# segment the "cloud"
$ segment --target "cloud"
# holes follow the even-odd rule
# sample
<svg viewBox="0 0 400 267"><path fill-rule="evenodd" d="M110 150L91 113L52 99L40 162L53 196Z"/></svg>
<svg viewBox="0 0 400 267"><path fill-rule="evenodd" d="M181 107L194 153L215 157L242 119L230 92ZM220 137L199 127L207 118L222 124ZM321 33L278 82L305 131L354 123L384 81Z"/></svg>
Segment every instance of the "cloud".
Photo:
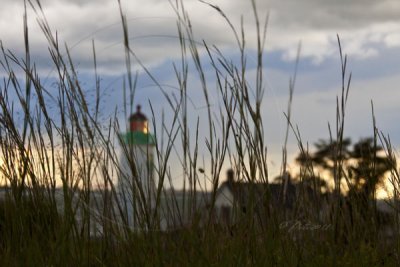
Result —
<svg viewBox="0 0 400 267"><path fill-rule="evenodd" d="M395 114L399 113L396 102L400 97L390 86L400 83L397 77L400 67L397 61L400 44L400 2L396 0L354 0L350 1L310 0L257 0L257 11L262 22L269 13L264 67L265 65L266 99L263 108L267 138L274 149L273 154L280 155L285 123L283 113L286 109L289 78L293 73L298 44L302 43L301 55L293 109L293 119L299 126L306 141L313 142L317 139L328 135L327 122L334 124L336 96L340 87L340 66L336 34L340 35L343 51L349 55L349 69L354 70L354 80L360 79L350 93L348 130L355 135L370 135L370 108L370 99L374 99L378 120L384 131L400 133L388 118L395 120ZM95 43L99 72L107 77L105 83L126 73L121 21L117 0L42 0L42 5L44 13L63 50L66 44L80 73L89 74L93 71L92 39ZM161 0L121 0L123 11L127 18L131 47L142 62L158 75L163 83L174 85L175 78L170 64L179 60L181 53L177 28L177 17L169 1ZM239 58L234 35L226 21L217 11L196 0L184 0L185 8L190 17L192 28L202 53L206 56L205 51L201 44L203 40L210 45L215 44L234 61ZM0 12L0 37L5 47L11 50L20 58L24 57L23 28L23 1L3 0ZM221 7L239 32L242 18L248 53L248 65L255 64L256 33L251 1L237 0L208 0ZM48 44L36 21L39 16L28 6L28 21L32 56L38 68L46 75L53 69L48 50ZM152 84L141 75L143 90L138 90L139 101L146 102L149 98L161 108L167 106L157 90L147 86ZM195 100L202 99L197 79L192 78L190 93ZM108 96L107 104L119 104L123 94L119 91ZM135 70L139 69L136 59L131 59ZM120 80L113 90L120 90L121 84ZM249 70L249 80L254 74L251 66ZM295 150L295 141L291 139L290 146ZM197 101L198 106L202 106L201 101ZM214 84L211 78L209 84Z"/></svg>
<svg viewBox="0 0 400 267"><path fill-rule="evenodd" d="M282 1L276 0L269 1L257 1L260 17L267 12L270 12L269 33L267 48L271 50L282 50L284 60L294 60L296 56L296 45L301 40L303 44L302 56L311 57L316 65L335 54L337 45L336 34L340 35L346 46L344 47L349 55L362 59L378 56L379 52L370 46L376 43L381 43L385 45L398 44L397 36L400 25L400 19L397 14L400 10L400 2L393 0L380 1L366 0L345 1L295 0ZM241 8L224 0L221 9L227 8L232 18L239 18L241 13L246 10L245 14L247 18L252 18L250 3L241 0ZM244 27L248 30L254 28L253 19L247 19Z"/></svg>
<svg viewBox="0 0 400 267"><path fill-rule="evenodd" d="M368 0L339 1L303 0L289 0L285 1L271 0L269 1L257 1L257 10L261 21L270 12L266 49L271 52L280 51L283 60L292 61L296 58L298 41L302 41L302 56L308 58L317 65L328 59L336 56L337 50L336 33L341 36L346 52L350 55L361 60L379 56L381 51L376 49L376 44L381 44L385 47L400 47L398 31L400 27L400 18L397 13L400 9L400 2L393 0L378 1ZM124 66L124 54L122 46L123 35L117 2L106 0L75 1L60 0L54 1L41 1L44 13L55 34L57 32L61 46L68 45L79 60L81 68L88 71L93 67L92 50L92 41L94 39L98 53L99 69L109 74L120 72ZM170 2L162 0L149 0L147 1L122 1L122 8L127 17L132 46L137 54L148 67L158 65L169 59L177 58L181 55L177 39L176 15ZM190 17L195 36L199 42L205 41L209 44L214 44L222 48L233 48L235 44L234 36L225 20L218 12L207 5L195 0L184 1L185 8ZM0 14L0 37L6 46L16 50L17 54L23 54L22 27L23 3L7 0L2 3ZM221 7L230 19L235 27L240 30L240 21L243 14L243 25L247 40L246 44L249 49L256 49L256 34L251 1L230 0L209 1ZM31 48L35 53L48 54L47 43L36 22L37 15L28 7ZM38 66L46 67L46 62L38 62ZM48 56L40 55L38 59L48 59Z"/></svg>

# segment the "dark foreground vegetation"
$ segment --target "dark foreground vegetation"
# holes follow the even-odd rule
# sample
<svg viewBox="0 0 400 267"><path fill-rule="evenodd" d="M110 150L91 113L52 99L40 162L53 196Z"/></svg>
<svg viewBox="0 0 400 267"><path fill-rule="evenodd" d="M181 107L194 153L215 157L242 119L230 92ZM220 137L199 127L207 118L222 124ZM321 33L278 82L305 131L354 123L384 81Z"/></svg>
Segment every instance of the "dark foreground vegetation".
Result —
<svg viewBox="0 0 400 267"><path fill-rule="evenodd" d="M39 23L47 40L57 79L57 93L50 93L41 83L41 79L30 59L28 26L25 19L25 58L20 59L9 50L1 46L0 124L1 176L0 231L0 266L211 266L381 266L397 266L400 261L399 224L397 199L400 182L397 163L389 138L376 128L373 116L371 120L374 127L371 137L352 144L344 135L345 113L351 77L347 69L347 58L339 45L338 57L341 61L341 88L338 99L336 127L331 129L330 139L316 144L316 149L308 151L291 119L290 108L295 78L290 81L287 128L297 138L299 149L298 161L300 173L289 181L286 166L286 144L283 144L282 176L278 180L283 189L278 198L283 202L271 205L272 193L268 180L267 152L260 106L263 99L263 57L266 22L259 17L253 0L258 49L255 80L247 80L245 34L242 29L232 28L240 58L235 64L216 48L195 41L189 19L181 2L171 4L176 11L179 38L182 52L181 65L175 67L180 94L174 98L170 96L145 67L141 66L159 88L173 116L172 121L162 121L159 128L154 120L152 126L157 138L162 136L164 140L156 139L155 172L157 184L163 185L172 179L169 169L171 152L176 148L182 156L182 169L186 174L188 199L194 199L199 190L200 178L207 175L214 189L208 194L207 203L199 209L195 201L187 201L188 220L162 230L160 209L166 209L166 192L161 185L154 193L155 206L139 215L139 230L127 226L126 215L119 197L115 176L121 171L118 161L120 129L116 117L104 122L99 119L101 91L99 77L95 73L96 89L94 100L87 97L67 48L66 55L42 14L39 2L29 2L36 12ZM241 183L262 185L261 198L251 195L227 221L215 217L218 188L224 177L223 162L229 162ZM188 129L188 71L197 73L207 107L207 135L204 141L195 134L199 129ZM121 9L127 67L125 94L130 101L124 101L125 114L135 104L135 77L131 72L131 58L137 64L141 64L130 46L126 19ZM380 209L376 198L377 187L384 181L384 177L390 177L394 198L386 210ZM212 89L222 95L217 119L209 104L209 96ZM216 83L208 84L202 68L204 59L215 71ZM146 204L137 176L132 175L132 190L139 192L134 200ZM210 159L207 170L200 168L199 147L206 147ZM289 209L285 202L289 182L295 184L296 192ZM232 26L225 14L215 6L210 6L210 11L217 12ZM49 109L48 98L56 104L55 111ZM137 167L130 160L133 175ZM93 48L94 66L96 71L96 54ZM101 190L95 187L100 178ZM179 206L173 201L167 205ZM17 117L15 110L23 112ZM91 196L94 190L98 197Z"/></svg>

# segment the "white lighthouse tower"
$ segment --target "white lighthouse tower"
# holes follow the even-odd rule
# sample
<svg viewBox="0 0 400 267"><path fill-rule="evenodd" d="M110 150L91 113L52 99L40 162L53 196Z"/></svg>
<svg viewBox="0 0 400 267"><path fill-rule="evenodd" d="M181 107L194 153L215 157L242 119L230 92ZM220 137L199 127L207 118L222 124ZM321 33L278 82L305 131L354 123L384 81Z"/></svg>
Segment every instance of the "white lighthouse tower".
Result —
<svg viewBox="0 0 400 267"><path fill-rule="evenodd" d="M150 218L152 210L154 206L155 184L154 177L154 165L153 158L155 142L154 136L149 133L148 121L146 117L141 111L141 106L138 104L136 112L129 117L129 131L120 135L121 145L122 149L120 161L121 172L119 176L118 184L121 203L127 219L128 226L134 229L146 227L146 221Z"/></svg>

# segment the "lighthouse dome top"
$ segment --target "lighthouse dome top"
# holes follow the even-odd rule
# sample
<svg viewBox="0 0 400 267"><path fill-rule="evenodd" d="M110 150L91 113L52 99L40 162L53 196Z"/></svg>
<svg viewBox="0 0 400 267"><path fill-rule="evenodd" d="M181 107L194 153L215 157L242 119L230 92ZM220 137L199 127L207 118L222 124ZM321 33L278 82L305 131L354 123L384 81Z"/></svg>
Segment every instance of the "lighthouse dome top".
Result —
<svg viewBox="0 0 400 267"><path fill-rule="evenodd" d="M129 121L147 121L147 117L141 112L141 105L137 105L136 113L134 113L129 117Z"/></svg>
<svg viewBox="0 0 400 267"><path fill-rule="evenodd" d="M155 139L149 131L148 121L146 116L141 112L141 107L139 104L137 107L136 113L132 114L129 118L129 127L127 133L121 133L120 136L122 140L125 144L136 145L146 145L151 146L155 145Z"/></svg>
<svg viewBox="0 0 400 267"><path fill-rule="evenodd" d="M129 124L130 132L141 132L147 134L149 130L148 127L148 122L147 118L141 111L141 107L139 104L137 107L136 113L132 114L129 118Z"/></svg>

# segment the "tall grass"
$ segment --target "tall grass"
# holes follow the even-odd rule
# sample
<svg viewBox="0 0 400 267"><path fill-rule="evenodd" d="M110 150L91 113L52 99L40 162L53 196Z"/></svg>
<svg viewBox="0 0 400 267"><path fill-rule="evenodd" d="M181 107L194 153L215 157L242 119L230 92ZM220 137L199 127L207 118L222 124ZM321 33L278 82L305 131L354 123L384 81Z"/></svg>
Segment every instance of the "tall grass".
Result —
<svg viewBox="0 0 400 267"><path fill-rule="evenodd" d="M4 195L0 209L0 261L3 266L32 265L36 266L65 265L133 266L152 265L306 265L325 266L394 265L399 262L398 247L398 207L394 205L394 215L383 226L378 220L375 209L368 209L366 217L356 208L357 198L346 202L342 196L342 180L346 179L348 187L353 186L342 160L346 106L349 95L351 78L347 69L347 60L338 41L341 64L341 91L337 101L337 121L334 128L330 128L334 163L333 194L325 195L315 188L313 198L309 199L306 194L299 194L291 212L270 205L269 176L263 118L261 114L265 77L263 70L265 38L268 18L260 19L255 2L251 0L257 33L256 72L255 80L248 80L245 32L243 28L236 29L220 7L209 4L211 10L224 18L236 39L240 60L236 65L216 47L196 41L188 14L180 0L171 5L176 14L181 53L180 65L173 65L180 94L173 99L136 55L129 42L128 25L121 4L120 9L127 72L123 101L126 118L134 109L137 76L132 73L132 62L138 63L158 87L165 99L173 119L157 123L151 102L153 132L156 136L155 157L156 190L153 194L154 206L147 199L135 166L135 157L121 141L119 123L116 116L105 122L99 119L101 91L97 69L95 44L93 52L96 93L93 100L88 98L80 81L68 47L65 54L44 15L40 1L28 1L37 15L39 24L48 42L48 48L57 77L57 93L51 94L44 86L31 58L26 13L24 17L25 59L20 59L1 45L1 69L6 74L0 87L0 146L2 158L1 173ZM220 224L213 219L217 190L223 179L223 167L227 162L231 164L240 180L249 183L263 183L266 199L261 204L254 194L249 196L247 212L232 224ZM189 94L189 71L197 74L207 108L206 121L207 136L204 141L199 137L200 118L193 118L188 110ZM167 190L162 186L174 179L170 171L172 151L179 148L185 189L183 198L179 200L174 190ZM130 227L126 211L128 203L122 200L115 176L128 178L134 198L128 201L140 204L141 209L136 209L137 227ZM391 180L397 200L400 181L396 160L389 138L377 130L373 119L375 143L383 144L391 165ZM287 133L292 132L297 139L300 153L306 155L308 151L297 128L291 120L291 108L296 72L288 89ZM200 182L206 176L212 184L208 206L199 208L198 192L204 190ZM161 218L170 213L176 220L171 230L161 232ZM204 61L211 65L217 82L211 86L203 70ZM222 98L216 114L211 108L210 93L217 91ZM205 171L198 152L205 146L210 160ZM118 164L120 150L131 164L128 173ZM310 161L301 171L299 188L303 179L315 170ZM301 222L316 226L329 226L324 228L302 229L292 223ZM282 176L286 173L286 140L283 146ZM56 111L49 111L49 95L56 103ZM17 119L16 110L22 110L22 123ZM382 238L385 229L392 233L390 238ZM196 129L190 128L190 120L198 121ZM97 182L103 185L97 190Z"/></svg>

